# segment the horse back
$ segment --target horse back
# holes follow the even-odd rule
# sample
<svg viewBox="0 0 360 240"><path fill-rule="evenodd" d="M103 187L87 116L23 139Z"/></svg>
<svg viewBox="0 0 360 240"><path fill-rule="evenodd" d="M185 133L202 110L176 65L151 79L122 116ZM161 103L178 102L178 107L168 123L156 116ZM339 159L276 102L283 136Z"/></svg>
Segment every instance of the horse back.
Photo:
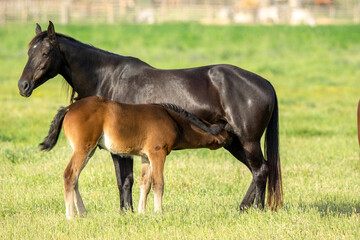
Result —
<svg viewBox="0 0 360 240"><path fill-rule="evenodd" d="M141 104L146 103L171 103L177 105L200 118L212 123L227 122L234 129L238 136L253 135L255 128L257 136L262 134L270 118L265 118L262 116L270 116L275 103L275 93L273 88L269 82L263 78L253 73L231 65L212 65L194 68L184 69L177 69L163 70L137 64L131 64L128 68L122 72L121 79L115 79L111 84L112 87L107 88L111 92L100 90L104 95L115 101L120 102Z"/></svg>

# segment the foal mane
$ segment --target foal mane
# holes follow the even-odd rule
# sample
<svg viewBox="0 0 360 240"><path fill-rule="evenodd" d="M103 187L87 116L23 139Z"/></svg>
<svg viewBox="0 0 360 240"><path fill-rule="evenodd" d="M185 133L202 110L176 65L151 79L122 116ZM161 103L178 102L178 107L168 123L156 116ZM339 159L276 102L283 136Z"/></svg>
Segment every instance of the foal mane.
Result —
<svg viewBox="0 0 360 240"><path fill-rule="evenodd" d="M204 121L195 116L195 115L188 112L182 108L174 104L166 103L154 103L154 105L159 105L176 113L186 119L199 128L204 131L209 133L213 135L217 135L221 132L223 128L219 125L208 126Z"/></svg>

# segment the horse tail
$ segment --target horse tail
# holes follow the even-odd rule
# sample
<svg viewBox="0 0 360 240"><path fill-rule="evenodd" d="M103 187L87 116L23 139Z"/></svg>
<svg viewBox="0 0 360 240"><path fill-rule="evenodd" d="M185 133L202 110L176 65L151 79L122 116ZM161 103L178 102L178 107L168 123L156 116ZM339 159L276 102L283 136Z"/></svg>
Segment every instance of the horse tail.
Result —
<svg viewBox="0 0 360 240"><path fill-rule="evenodd" d="M189 121L197 127L204 131L209 133L213 135L217 135L221 133L223 129L221 126L216 124L209 126L202 120L193 114L190 113L178 106L174 104L164 103L155 104L155 105L159 105L174 112L183 117Z"/></svg>
<svg viewBox="0 0 360 240"><path fill-rule="evenodd" d="M68 108L66 107L61 107L58 111L51 124L48 134L45 138L42 143L39 144L40 149L43 151L49 151L56 145L60 132L62 126L63 120L65 116L68 111Z"/></svg>
<svg viewBox="0 0 360 240"><path fill-rule="evenodd" d="M282 201L283 193L282 188L281 165L280 167L279 144L279 127L278 104L277 97L274 91L275 97L275 104L271 118L266 130L265 139L265 152L267 159L269 167L268 184L268 195L267 202L272 210L276 210L277 208L282 206Z"/></svg>
<svg viewBox="0 0 360 240"><path fill-rule="evenodd" d="M357 128L358 133L358 137L359 147L360 145L360 100L359 100L357 112L357 126L358 130Z"/></svg>

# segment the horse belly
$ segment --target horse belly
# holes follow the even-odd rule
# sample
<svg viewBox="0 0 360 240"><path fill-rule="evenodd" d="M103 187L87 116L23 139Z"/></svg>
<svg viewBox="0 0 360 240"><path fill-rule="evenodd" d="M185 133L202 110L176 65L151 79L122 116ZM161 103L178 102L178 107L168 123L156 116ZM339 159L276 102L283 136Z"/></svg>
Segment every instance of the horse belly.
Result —
<svg viewBox="0 0 360 240"><path fill-rule="evenodd" d="M141 151L135 144L131 144L131 141L127 140L122 141L122 140L117 137L115 137L108 133L103 133L98 142L98 146L112 153L117 155L124 156L137 155L142 156L144 155Z"/></svg>

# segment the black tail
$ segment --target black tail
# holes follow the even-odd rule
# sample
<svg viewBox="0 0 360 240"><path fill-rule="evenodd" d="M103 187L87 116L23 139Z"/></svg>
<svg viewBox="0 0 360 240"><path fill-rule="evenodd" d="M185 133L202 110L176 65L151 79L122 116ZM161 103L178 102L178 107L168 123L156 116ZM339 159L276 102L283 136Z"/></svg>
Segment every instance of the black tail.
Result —
<svg viewBox="0 0 360 240"><path fill-rule="evenodd" d="M278 104L277 99L275 93L275 104L271 119L267 128L265 136L265 150L269 166L268 187L268 197L267 202L271 209L276 210L277 208L282 206L282 182L280 161L279 150L279 129L278 108Z"/></svg>
<svg viewBox="0 0 360 240"><path fill-rule="evenodd" d="M46 136L43 142L39 144L39 148L40 147L42 151L49 151L56 145L60 132L62 126L63 120L65 116L68 111L68 108L62 107L58 110L58 111L51 124L48 134L47 138Z"/></svg>
<svg viewBox="0 0 360 240"><path fill-rule="evenodd" d="M164 107L178 114L183 117L202 130L209 133L213 135L218 135L224 129L219 125L215 125L209 126L206 124L200 119L194 115L190 113L176 105L167 103L160 103L154 105L159 105Z"/></svg>

